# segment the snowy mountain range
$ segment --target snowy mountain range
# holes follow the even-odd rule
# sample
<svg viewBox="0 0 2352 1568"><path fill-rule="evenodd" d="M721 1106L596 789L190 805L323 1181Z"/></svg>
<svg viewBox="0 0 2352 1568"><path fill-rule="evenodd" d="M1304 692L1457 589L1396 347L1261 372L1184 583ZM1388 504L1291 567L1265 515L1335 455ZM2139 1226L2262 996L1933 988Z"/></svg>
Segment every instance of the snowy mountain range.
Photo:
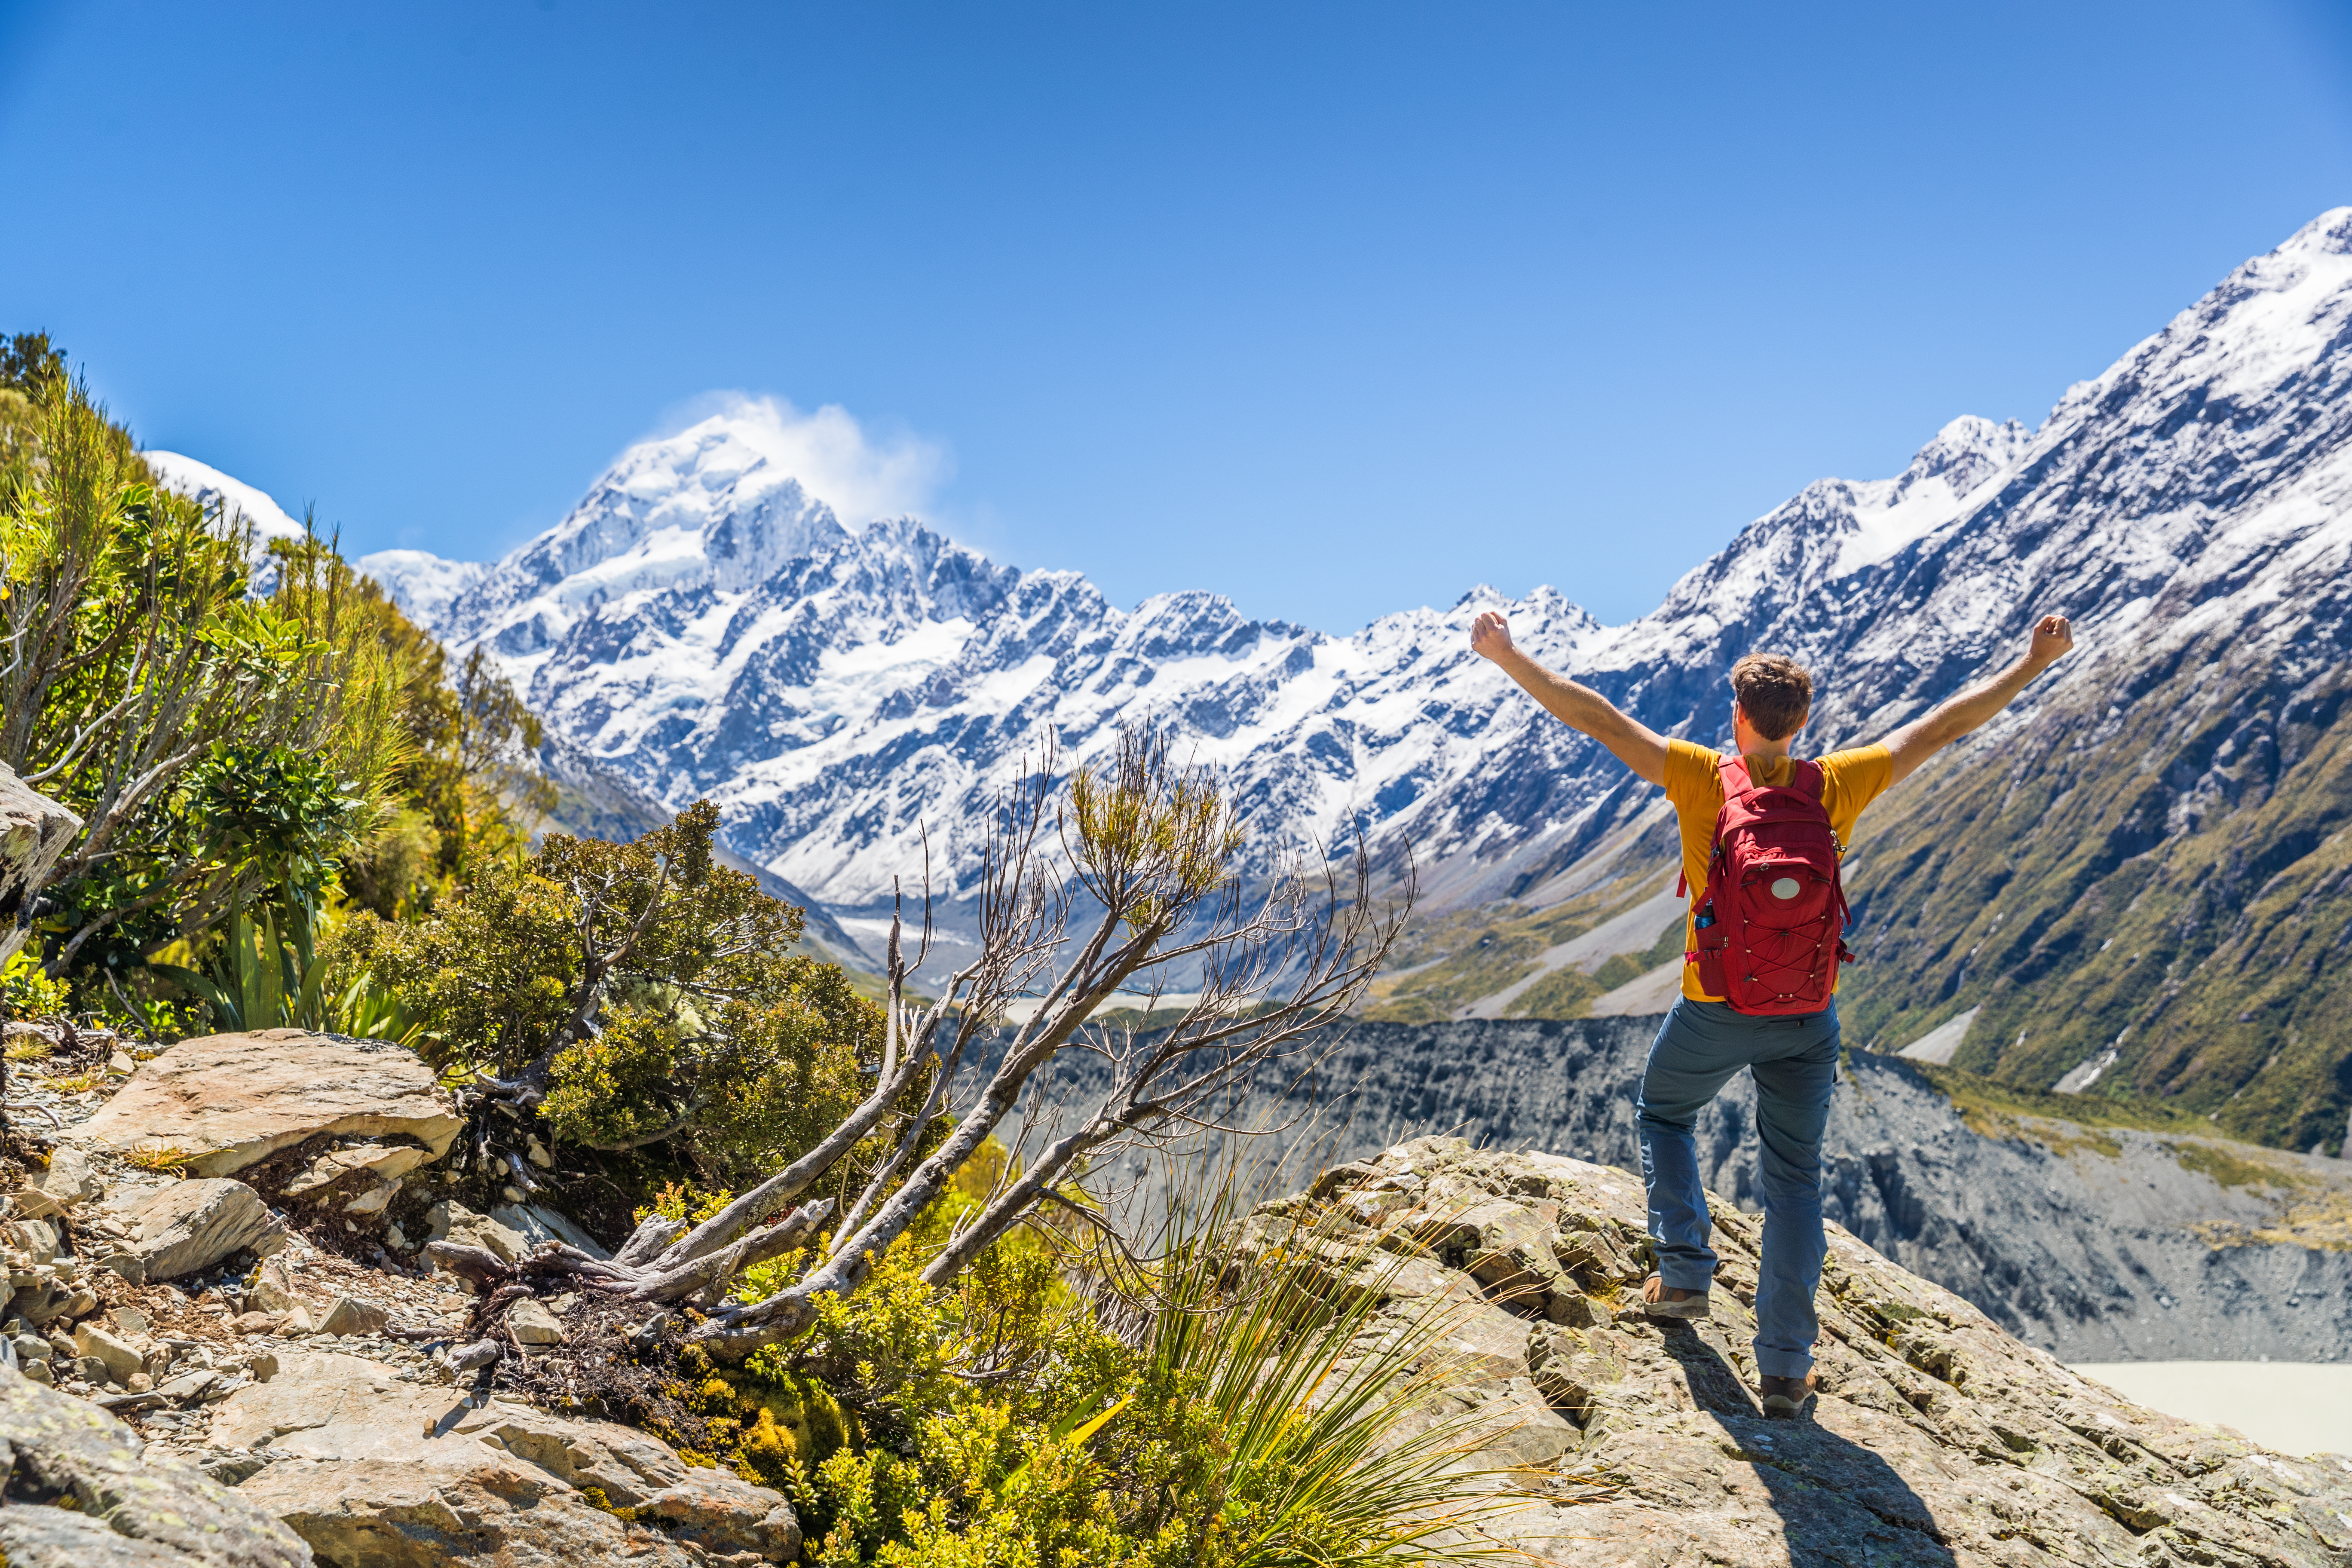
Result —
<svg viewBox="0 0 2352 1568"><path fill-rule="evenodd" d="M2245 266L2096 377L2070 387L2039 427L1955 418L1890 479L1822 479L1747 527L1638 621L1609 627L1549 588L1512 602L1482 586L1444 609L1405 609L1346 637L1246 616L1212 592L1171 592L1122 610L1079 574L998 565L908 517L843 518L793 471L769 425L738 408L629 450L556 527L492 565L389 551L362 561L426 626L456 646L487 645L558 735L660 802L719 801L732 847L870 933L897 880L920 885L927 833L935 885L952 902L971 882L991 795L1050 740L1067 764L1106 748L1121 721L1149 713L1226 774L1264 845L1300 838L1337 845L1360 826L1391 868L1411 845L1427 910L1541 909L1592 884L1601 858L1637 849L1620 874L1665 864L1652 833L1664 804L1597 746L1552 721L1465 646L1473 616L1500 607L1521 644L1667 733L1712 742L1728 728L1727 665L1750 647L1782 648L1811 666L1822 694L1803 743L1815 751L1878 738L2018 648L2042 612L2072 614L2081 651L1965 753L1984 759L2056 708L2131 710L2134 675L2225 633L2234 654L2343 666L2352 480L2352 209L2336 209ZM2166 784L2174 833L2242 795L2225 754ZM1998 1051L1971 1036L1958 1059L1990 1067ZM1937 1023L1959 1011L1962 985L1936 999Z"/></svg>
<svg viewBox="0 0 2352 1568"><path fill-rule="evenodd" d="M1721 678L1729 658L1751 646L1784 647L1816 664L1827 692L1812 736L1824 745L1891 728L2016 641L2042 609L2063 603L2095 646L2131 631L2176 577L2231 577L2281 525L2201 489L2158 512L2126 516L2069 481L2115 432L2146 445L2142 477L2165 483L2167 450L2199 445L2200 425L2151 445L2148 405L2227 384L2287 388L2326 360L2351 267L2336 213L2246 268L2101 377L2072 388L2040 430L1955 419L1891 480L1822 480L1748 527L1638 622L1608 628L1548 588L1514 603L1479 587L1445 610L1405 610L1346 638L1244 617L1214 594L1170 593L1121 611L1079 575L998 566L908 519L844 521L762 452L757 423L726 414L627 452L556 528L488 568L399 551L363 562L434 631L461 647L486 641L556 731L659 798L719 800L737 847L835 907L871 908L921 862L919 832L927 824L950 878L969 874L988 795L1050 734L1075 758L1104 745L1119 718L1149 710L1230 773L1260 822L1330 841L1358 820L1383 845L1410 836L1455 900L1507 890L1623 815L1633 793L1613 763L1546 719L1465 647L1466 624L1482 607L1506 608L1521 642L1674 733L1711 738L1727 721Z"/></svg>
<svg viewBox="0 0 2352 1568"><path fill-rule="evenodd" d="M990 793L1051 736L1073 760L1106 745L1120 719L1147 712L1175 727L1201 759L1227 769L1254 819L1273 829L1337 843L1359 821L1383 846L1409 837L1464 898L1496 886L1605 810L1620 781L1581 779L1576 745L1465 647L1467 621L1488 605L1507 608L1519 639L1551 661L1585 671L1636 667L1677 644L1693 611L1720 620L1761 561L1701 570L1650 620L1610 629L1548 588L1512 603L1481 587L1448 609L1402 612L1346 638L1242 616L1226 599L1199 591L1161 595L1123 612L1078 574L1000 567L908 519L877 519L853 532L760 452L756 426L722 415L628 453L556 529L488 569L400 551L362 561L438 634L460 646L487 643L556 731L657 797L720 800L737 847L838 909L871 910L919 867L926 826L949 879L970 874ZM1816 486L1742 536L1772 553L1829 542L1843 559L1809 564L1811 576L1852 576L1951 520L2016 463L2025 432L1965 418L1948 426L1896 479Z"/></svg>

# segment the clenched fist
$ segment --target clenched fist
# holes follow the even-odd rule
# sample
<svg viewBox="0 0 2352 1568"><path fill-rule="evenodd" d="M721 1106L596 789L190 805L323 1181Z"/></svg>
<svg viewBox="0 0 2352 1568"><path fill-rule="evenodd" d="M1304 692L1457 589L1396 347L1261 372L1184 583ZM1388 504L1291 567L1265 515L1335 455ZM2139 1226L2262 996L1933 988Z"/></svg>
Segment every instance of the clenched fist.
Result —
<svg viewBox="0 0 2352 1568"><path fill-rule="evenodd" d="M2074 645L2070 621L2063 616L2051 615L2043 617L2037 625L2032 635L2029 657L2037 666L2045 667L2072 650Z"/></svg>
<svg viewBox="0 0 2352 1568"><path fill-rule="evenodd" d="M1487 611L1479 615L1474 623L1471 635L1471 648L1474 653L1497 662L1511 652L1514 647L1505 616L1500 612Z"/></svg>

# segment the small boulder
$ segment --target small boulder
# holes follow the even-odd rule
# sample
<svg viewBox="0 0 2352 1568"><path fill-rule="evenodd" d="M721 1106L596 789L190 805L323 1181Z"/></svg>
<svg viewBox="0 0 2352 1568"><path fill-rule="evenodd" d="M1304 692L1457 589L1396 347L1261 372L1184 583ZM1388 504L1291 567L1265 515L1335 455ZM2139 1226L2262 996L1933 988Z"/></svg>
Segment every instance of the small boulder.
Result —
<svg viewBox="0 0 2352 1568"><path fill-rule="evenodd" d="M432 1205L426 1215L429 1227L428 1241L447 1241L485 1249L508 1263L519 1261L532 1250L531 1245L520 1233L493 1219L480 1215L450 1199Z"/></svg>
<svg viewBox="0 0 2352 1568"><path fill-rule="evenodd" d="M388 1144L373 1141L330 1149L317 1157L284 1184L282 1191L289 1197L299 1197L331 1185L357 1173L365 1173L383 1181L394 1181L432 1157L427 1150L413 1144Z"/></svg>
<svg viewBox="0 0 2352 1568"><path fill-rule="evenodd" d="M263 1262L257 1271L247 1291L247 1305L251 1310L281 1314L298 1304L292 1290L290 1273L282 1260L273 1258Z"/></svg>
<svg viewBox="0 0 2352 1568"><path fill-rule="evenodd" d="M542 1205L505 1204L492 1209L491 1220L520 1237L526 1251L534 1251L547 1241L561 1241L601 1261L609 1259L611 1254L568 1216Z"/></svg>
<svg viewBox="0 0 2352 1568"><path fill-rule="evenodd" d="M330 1305L316 1329L321 1334L341 1335L372 1334L380 1331L389 1321L389 1313L383 1307L346 1296L339 1296Z"/></svg>
<svg viewBox="0 0 2352 1568"><path fill-rule="evenodd" d="M71 1144L60 1144L52 1152L47 1168L37 1173L14 1195L17 1212L33 1220L59 1214L101 1196L105 1185L91 1169L87 1153Z"/></svg>
<svg viewBox="0 0 2352 1568"><path fill-rule="evenodd" d="M5 1310L7 1315L21 1319L34 1327L44 1327L68 1313L68 1310L78 1302L83 1293L51 1275L45 1274L16 1289L9 1299Z"/></svg>
<svg viewBox="0 0 2352 1568"><path fill-rule="evenodd" d="M285 1230L253 1190L238 1181L219 1178L189 1180L170 1184L134 1206L125 1218L130 1234L103 1262L133 1284L148 1284L177 1278L208 1267L242 1249L272 1252L284 1244Z"/></svg>
<svg viewBox="0 0 2352 1568"><path fill-rule="evenodd" d="M639 1519L664 1521L674 1537L720 1555L752 1554L770 1562L787 1561L797 1555L802 1535L792 1510L772 1493L745 1485L736 1478L714 1469L693 1469L677 1485L657 1493L638 1507Z"/></svg>
<svg viewBox="0 0 2352 1568"><path fill-rule="evenodd" d="M111 1380L127 1384L131 1376L143 1370L144 1353L121 1339L92 1323L85 1322L77 1327L74 1336L75 1348L79 1354L101 1360Z"/></svg>
<svg viewBox="0 0 2352 1568"><path fill-rule="evenodd" d="M0 763L0 908L17 917L0 924L0 961L16 952L31 928L29 907L55 866L83 825L79 816L24 783L15 770Z"/></svg>
<svg viewBox="0 0 2352 1568"><path fill-rule="evenodd" d="M446 1364L454 1373L474 1371L500 1360L500 1349L496 1341L484 1340L453 1347L446 1353Z"/></svg>
<svg viewBox="0 0 2352 1568"><path fill-rule="evenodd" d="M367 1185L341 1206L345 1214L374 1214L383 1212L404 1184L400 1179L383 1180L371 1173L366 1179Z"/></svg>
<svg viewBox="0 0 2352 1568"><path fill-rule="evenodd" d="M445 1154L463 1124L429 1068L415 1052L389 1042L336 1038L293 1028L205 1037L182 1041L149 1062L83 1126L83 1137L119 1152L148 1141L185 1151L195 1175L222 1177L285 1148L323 1134L411 1139L436 1159Z"/></svg>
<svg viewBox="0 0 2352 1568"><path fill-rule="evenodd" d="M545 1305L529 1297L514 1302L506 1314L506 1325L517 1342L523 1345L551 1345L564 1342L565 1337L562 1324Z"/></svg>
<svg viewBox="0 0 2352 1568"><path fill-rule="evenodd" d="M46 1219L31 1218L8 1222L0 1231L0 1241L11 1249L27 1254L35 1264L48 1264L56 1258L59 1246L59 1239L56 1227Z"/></svg>

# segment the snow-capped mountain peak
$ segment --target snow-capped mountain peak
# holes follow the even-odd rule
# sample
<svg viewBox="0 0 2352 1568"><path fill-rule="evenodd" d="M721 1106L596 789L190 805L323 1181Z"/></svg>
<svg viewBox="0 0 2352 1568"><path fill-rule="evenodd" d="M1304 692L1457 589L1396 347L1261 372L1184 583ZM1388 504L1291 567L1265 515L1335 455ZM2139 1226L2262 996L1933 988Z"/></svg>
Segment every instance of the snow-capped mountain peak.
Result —
<svg viewBox="0 0 2352 1568"><path fill-rule="evenodd" d="M162 484L206 506L218 506L226 515L241 520L254 530L257 544L273 538L301 539L306 529L264 491L196 459L177 453L159 449L142 452L141 456Z"/></svg>

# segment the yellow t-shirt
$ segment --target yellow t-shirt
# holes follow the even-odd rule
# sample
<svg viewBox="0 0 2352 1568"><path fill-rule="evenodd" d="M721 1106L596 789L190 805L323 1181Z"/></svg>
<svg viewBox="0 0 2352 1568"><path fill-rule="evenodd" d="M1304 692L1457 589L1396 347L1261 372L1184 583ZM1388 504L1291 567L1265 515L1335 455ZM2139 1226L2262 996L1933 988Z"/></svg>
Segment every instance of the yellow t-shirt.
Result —
<svg viewBox="0 0 2352 1568"><path fill-rule="evenodd" d="M1718 769L1723 754L1677 738L1669 742L1664 789L1678 816L1684 868L1692 908L1685 913L1685 952L1696 949L1695 908L1704 890L1713 848L1715 826L1725 798ZM1815 759L1823 774L1822 799L1840 845L1850 849L1860 814L1892 783L1892 756L1886 745L1875 744L1835 752ZM1786 757L1761 770L1751 768L1751 777L1760 785L1779 785L1788 783L1790 770ZM1696 963L1685 963L1682 994L1693 1000L1721 1001L1700 987Z"/></svg>

